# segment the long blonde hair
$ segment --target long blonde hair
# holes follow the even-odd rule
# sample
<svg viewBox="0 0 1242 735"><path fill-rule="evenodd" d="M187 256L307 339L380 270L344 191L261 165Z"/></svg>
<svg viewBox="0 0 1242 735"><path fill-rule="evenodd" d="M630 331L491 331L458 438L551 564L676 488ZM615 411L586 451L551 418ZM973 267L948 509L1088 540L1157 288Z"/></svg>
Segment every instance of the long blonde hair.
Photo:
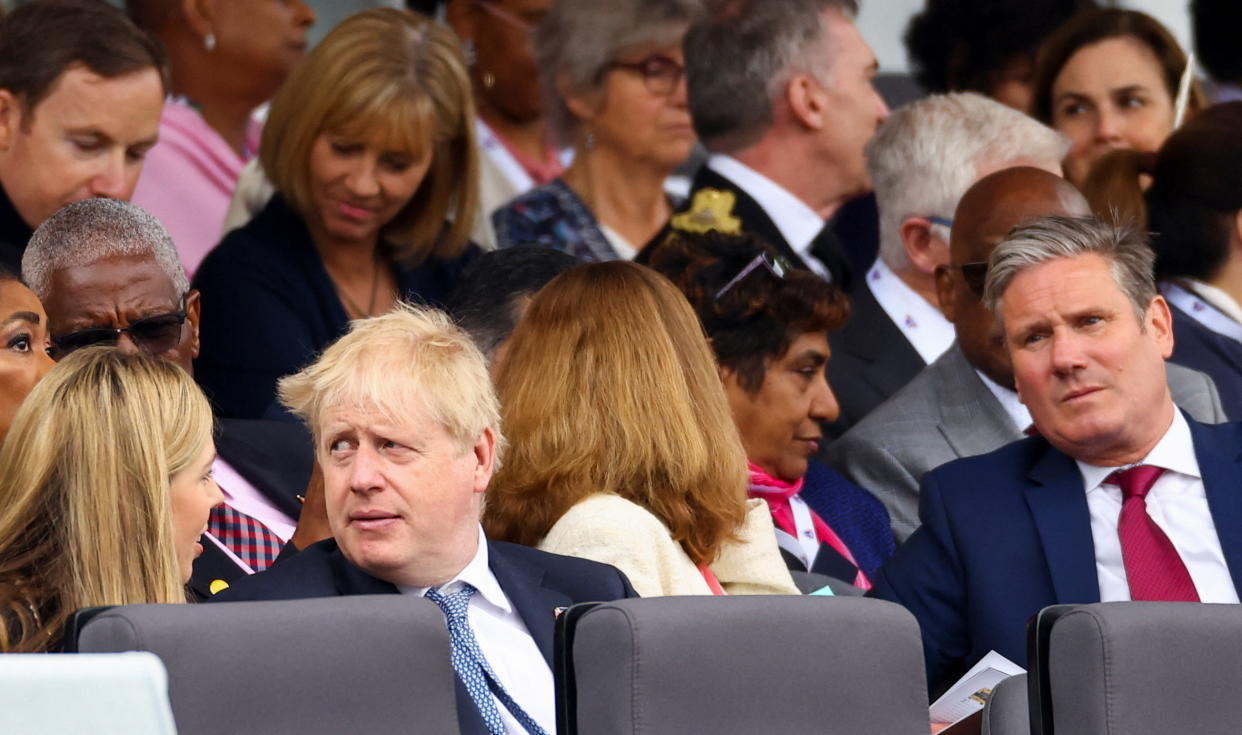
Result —
<svg viewBox="0 0 1242 735"><path fill-rule="evenodd" d="M511 441L508 457L489 487L483 520L490 537L535 545L570 507L593 493L613 493L644 507L658 517L695 563L710 563L744 520L747 476L745 456L704 331L683 295L663 276L633 263L617 261L576 266L555 279L537 293L512 336L497 374L503 425Z"/></svg>
<svg viewBox="0 0 1242 735"><path fill-rule="evenodd" d="M175 365L144 355L99 346L74 352L56 365L25 399L0 450L0 651L40 652L56 645L67 617L78 608L97 605L185 602L186 598L174 547L170 503L170 477L191 464L211 438L212 420L209 404L191 377Z"/></svg>
<svg viewBox="0 0 1242 735"><path fill-rule="evenodd" d="M305 217L312 209L308 160L316 137L327 132L362 137L379 133L396 145L417 153L432 145L431 165L412 199L381 232L382 239L396 246L396 258L413 267L429 257L450 258L460 254L466 246L476 210L479 171L475 143L475 113L468 67L457 38L449 28L410 11L376 7L350 16L330 32L295 69L273 100L259 150L260 161L277 190Z"/></svg>

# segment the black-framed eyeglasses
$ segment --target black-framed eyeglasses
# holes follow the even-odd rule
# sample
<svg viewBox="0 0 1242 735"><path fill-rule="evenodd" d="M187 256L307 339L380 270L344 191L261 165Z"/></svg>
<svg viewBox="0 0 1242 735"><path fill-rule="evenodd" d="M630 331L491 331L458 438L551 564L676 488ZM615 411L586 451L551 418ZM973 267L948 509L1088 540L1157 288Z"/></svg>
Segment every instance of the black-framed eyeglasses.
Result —
<svg viewBox="0 0 1242 735"><path fill-rule="evenodd" d="M782 279L794 268L789 262L779 255L762 252L741 269L738 274L717 291L715 297L718 301L726 293L759 267L763 266L777 278Z"/></svg>
<svg viewBox="0 0 1242 735"><path fill-rule="evenodd" d="M947 267L961 272L963 279L970 291L978 297L982 299L988 270L988 263L984 261L976 261L957 265L948 265Z"/></svg>
<svg viewBox="0 0 1242 735"><path fill-rule="evenodd" d="M185 296L182 295L180 311L157 315L135 321L127 326L120 328L93 327L51 338L52 346L50 352L53 359L59 360L76 350L95 345L115 345L122 333L127 334L132 342L146 354L158 355L173 349L181 340L183 326L187 317L185 309Z"/></svg>
<svg viewBox="0 0 1242 735"><path fill-rule="evenodd" d="M676 89L684 74L684 66L673 59L661 54L653 54L637 62L626 62L614 61L609 64L607 68L625 69L641 75L647 91L654 95L665 96L672 94Z"/></svg>

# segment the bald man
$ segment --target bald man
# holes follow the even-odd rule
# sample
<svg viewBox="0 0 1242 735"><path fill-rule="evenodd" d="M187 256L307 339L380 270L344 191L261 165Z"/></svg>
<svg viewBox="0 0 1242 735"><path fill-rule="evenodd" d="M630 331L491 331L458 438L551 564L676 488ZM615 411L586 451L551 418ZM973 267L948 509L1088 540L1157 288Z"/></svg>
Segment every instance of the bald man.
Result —
<svg viewBox="0 0 1242 735"><path fill-rule="evenodd" d="M1013 370L996 317L980 301L988 257L1012 228L1036 216L1053 214L1075 216L1091 214L1083 194L1062 178L1039 168L1015 167L990 174L971 187L958 203L950 240L950 263L936 268L937 297L945 317L954 324L955 344L902 389L829 447L829 464L882 500L888 509L899 544L919 526L919 483L924 473L954 459L986 453L1023 437L1033 422L1015 390ZM1175 401L1199 421L1214 423L1226 420L1215 387L1207 375L1169 364L1167 377Z"/></svg>

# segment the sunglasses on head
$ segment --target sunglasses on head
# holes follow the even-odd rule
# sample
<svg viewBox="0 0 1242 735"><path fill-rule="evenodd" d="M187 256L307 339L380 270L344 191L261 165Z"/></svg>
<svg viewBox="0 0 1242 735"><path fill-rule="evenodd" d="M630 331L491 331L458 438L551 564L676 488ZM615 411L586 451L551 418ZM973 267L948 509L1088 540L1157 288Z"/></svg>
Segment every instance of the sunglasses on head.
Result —
<svg viewBox="0 0 1242 735"><path fill-rule="evenodd" d="M115 345L123 332L141 350L150 355L159 355L176 347L181 340L183 326L187 316L185 309L185 297L182 296L180 311L157 315L138 320L123 328L97 327L89 328L50 338L52 345L51 356L58 361L76 350L95 345Z"/></svg>
<svg viewBox="0 0 1242 735"><path fill-rule="evenodd" d="M741 269L741 271L716 292L715 298L718 300L726 293L759 267L762 266L778 279L782 279L794 268L782 256L765 252L762 252Z"/></svg>

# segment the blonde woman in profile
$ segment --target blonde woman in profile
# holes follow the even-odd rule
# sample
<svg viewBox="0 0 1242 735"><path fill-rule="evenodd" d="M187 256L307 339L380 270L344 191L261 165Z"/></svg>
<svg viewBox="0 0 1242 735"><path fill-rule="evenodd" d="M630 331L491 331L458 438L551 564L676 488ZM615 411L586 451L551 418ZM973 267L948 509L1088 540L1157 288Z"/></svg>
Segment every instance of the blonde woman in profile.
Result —
<svg viewBox="0 0 1242 735"><path fill-rule="evenodd" d="M100 346L75 352L56 365L25 399L0 450L0 652L34 652L59 650L64 624L75 610L86 606L186 602L185 582L190 578L193 559L203 551L198 539L206 528L209 510L223 499L209 472L215 455L210 407L191 377L170 362Z"/></svg>
<svg viewBox="0 0 1242 735"><path fill-rule="evenodd" d="M560 275L537 293L514 333L496 373L503 423L512 445L489 489L484 521L489 537L612 564L622 570L642 596L705 594L798 594L777 547L770 514L761 500L747 500L746 458L704 333L685 298L664 277L633 263L615 261L578 266Z"/></svg>

